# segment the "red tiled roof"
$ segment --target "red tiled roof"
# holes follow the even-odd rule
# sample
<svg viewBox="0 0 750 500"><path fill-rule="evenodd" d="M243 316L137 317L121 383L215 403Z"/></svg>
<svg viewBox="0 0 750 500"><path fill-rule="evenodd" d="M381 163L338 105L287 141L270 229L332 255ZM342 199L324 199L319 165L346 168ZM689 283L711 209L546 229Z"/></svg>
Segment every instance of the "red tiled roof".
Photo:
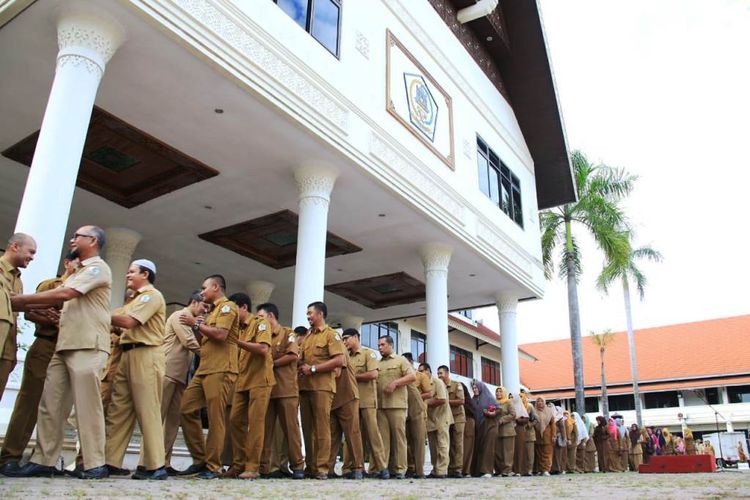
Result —
<svg viewBox="0 0 750 500"><path fill-rule="evenodd" d="M479 334L493 341L497 346L501 347L501 335L488 327L481 323L474 323L463 319L456 315L449 314L449 320L459 324L467 329ZM529 353L523 350L519 347L519 352L530 356Z"/></svg>
<svg viewBox="0 0 750 500"><path fill-rule="evenodd" d="M687 389L699 389L708 387L740 385L750 384L750 376L740 376L736 377L731 377L713 378L676 382L674 381L650 384L639 383L639 391L643 393L668 390ZM534 390L535 395L543 396L548 399L562 399L575 397L575 390L569 390L548 392L543 390ZM616 387L610 387L608 382L608 395L629 394L633 392L632 384ZM585 390L585 397L597 397L601 395L601 389L598 387Z"/></svg>
<svg viewBox="0 0 750 500"><path fill-rule="evenodd" d="M667 385L670 389L678 383L692 378L725 377L750 374L750 315L741 316L636 330L634 334L640 384L673 381ZM574 387L570 339L527 344L518 347L538 359L534 362L520 358L521 378L532 391L563 392ZM631 384L631 377L627 336L626 332L617 332L606 350L605 357L607 385ZM584 366L584 386L599 388L601 382L599 349L588 336L582 338Z"/></svg>

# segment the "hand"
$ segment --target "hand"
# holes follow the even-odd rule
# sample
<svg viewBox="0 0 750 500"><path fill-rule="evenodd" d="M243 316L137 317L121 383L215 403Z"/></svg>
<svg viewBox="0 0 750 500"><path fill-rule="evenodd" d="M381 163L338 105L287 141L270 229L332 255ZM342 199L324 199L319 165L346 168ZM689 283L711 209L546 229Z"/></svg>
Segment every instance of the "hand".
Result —
<svg viewBox="0 0 750 500"><path fill-rule="evenodd" d="M179 316L179 322L183 325L191 327L195 325L198 319L190 314L188 314L184 313Z"/></svg>
<svg viewBox="0 0 750 500"><path fill-rule="evenodd" d="M392 394L398 387L395 380L394 380L385 386L384 391L389 394Z"/></svg>
<svg viewBox="0 0 750 500"><path fill-rule="evenodd" d="M60 311L55 308L50 308L41 311L37 311L51 321L55 323L59 323L60 317Z"/></svg>
<svg viewBox="0 0 750 500"><path fill-rule="evenodd" d="M307 364L303 364L298 368L298 372L302 375L308 376L312 375L311 366Z"/></svg>
<svg viewBox="0 0 750 500"><path fill-rule="evenodd" d="M111 344L114 346L118 346L120 342L120 339L119 335L113 334L110 335L111 340Z"/></svg>

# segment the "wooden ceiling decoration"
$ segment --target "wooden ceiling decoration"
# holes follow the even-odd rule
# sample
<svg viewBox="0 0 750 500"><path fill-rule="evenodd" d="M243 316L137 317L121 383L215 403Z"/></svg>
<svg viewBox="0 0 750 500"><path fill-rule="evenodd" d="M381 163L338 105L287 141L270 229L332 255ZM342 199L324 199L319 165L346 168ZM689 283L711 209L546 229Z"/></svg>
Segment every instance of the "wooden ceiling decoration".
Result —
<svg viewBox="0 0 750 500"><path fill-rule="evenodd" d="M390 274L377 276L325 286L326 290L373 309L378 309L398 305L409 304L425 300L425 285L421 282L404 272L399 272Z"/></svg>
<svg viewBox="0 0 750 500"><path fill-rule="evenodd" d="M131 208L171 192L218 175L218 171L179 151L138 129L98 107L94 107L85 144L77 181L77 186L127 208ZM37 131L4 151L3 155L17 162L30 166L33 158L39 134Z"/></svg>
<svg viewBox="0 0 750 500"><path fill-rule="evenodd" d="M287 210L278 212L198 235L202 239L276 269L290 267L296 265L298 218L297 213ZM328 231L326 249L326 258L341 255L358 252L363 249L350 242Z"/></svg>

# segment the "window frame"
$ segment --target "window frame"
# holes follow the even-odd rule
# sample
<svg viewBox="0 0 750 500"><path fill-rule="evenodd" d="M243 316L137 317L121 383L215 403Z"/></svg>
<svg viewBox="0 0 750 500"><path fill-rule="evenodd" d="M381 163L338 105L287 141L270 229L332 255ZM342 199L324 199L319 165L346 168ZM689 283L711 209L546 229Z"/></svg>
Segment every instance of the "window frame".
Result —
<svg viewBox="0 0 750 500"><path fill-rule="evenodd" d="M496 386L500 386L502 381L501 376L501 366L499 362L483 356L481 356L481 363L482 381ZM487 378L485 378L485 370L489 371Z"/></svg>
<svg viewBox="0 0 750 500"><path fill-rule="evenodd" d="M341 29L343 13L343 0L307 0L307 12L304 28L293 19L294 23L301 28L302 28L328 52L336 58L340 60L341 37ZM313 34L313 28L315 16L315 10L316 4L321 1L326 1L334 4L338 9L338 17L336 29L336 48L335 53L333 52ZM278 0L273 0L274 4L278 5ZM282 8L282 12L286 13Z"/></svg>
<svg viewBox="0 0 750 500"><path fill-rule="evenodd" d="M523 193L520 180L490 147L487 141L477 134L477 155L478 189L489 198L492 203L499 207L501 211L520 227L524 230L523 211ZM483 188L482 175L486 176L484 185L488 188L486 192ZM497 188L497 192L493 192L493 185ZM486 172L481 171L486 165ZM507 208L505 200L507 195Z"/></svg>
<svg viewBox="0 0 750 500"><path fill-rule="evenodd" d="M469 378L474 378L473 363L473 352L457 347L453 345L449 345L449 366L451 373ZM454 362L454 357L457 358L460 356L466 358L465 361L467 368L467 373L462 373L460 370L456 369L456 365Z"/></svg>
<svg viewBox="0 0 750 500"><path fill-rule="evenodd" d="M417 330L412 329L411 334L410 343L411 353L414 359L417 363L421 363L426 362L426 350L427 336L423 333ZM420 353L419 346L421 343L421 355ZM415 350L415 342L417 348ZM422 357L420 360L420 354Z"/></svg>

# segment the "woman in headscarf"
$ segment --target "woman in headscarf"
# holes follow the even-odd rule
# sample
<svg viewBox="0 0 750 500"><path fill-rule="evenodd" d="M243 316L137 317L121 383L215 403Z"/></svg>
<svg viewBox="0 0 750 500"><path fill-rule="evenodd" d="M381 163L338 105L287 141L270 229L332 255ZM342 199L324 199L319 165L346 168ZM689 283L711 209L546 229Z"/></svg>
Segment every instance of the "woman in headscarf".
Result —
<svg viewBox="0 0 750 500"><path fill-rule="evenodd" d="M627 472L629 469L629 458L631 446L627 428L624 424L623 418L618 416L615 420L619 436L619 451L620 465L623 472Z"/></svg>
<svg viewBox="0 0 750 500"><path fill-rule="evenodd" d="M464 428L463 443L463 466L462 471L466 476L470 476L472 472L472 467L474 455L475 431L475 420L473 406L473 398L468 395L474 394L461 382L465 397L464 400L464 411L466 420Z"/></svg>
<svg viewBox="0 0 750 500"><path fill-rule="evenodd" d="M685 427L684 432L685 450L687 455L696 455L696 450L694 437L692 431L689 427Z"/></svg>
<svg viewBox="0 0 750 500"><path fill-rule="evenodd" d="M554 444L554 449L552 465L550 472L552 474L564 474L566 469L567 455L567 447L570 441L568 434L567 424L567 420L561 407L557 406L555 408L555 423L557 434Z"/></svg>
<svg viewBox="0 0 750 500"><path fill-rule="evenodd" d="M572 416L575 422L575 426L577 431L577 440L575 454L576 457L574 471L578 473L583 473L585 466L585 449L586 443L589 437L588 429L582 418L577 412L573 412Z"/></svg>
<svg viewBox="0 0 750 500"><path fill-rule="evenodd" d="M673 438L670 432L667 428L663 428L661 434L660 444L662 449L662 455L675 455L674 442Z"/></svg>
<svg viewBox="0 0 750 500"><path fill-rule="evenodd" d="M599 472L610 472L609 459L610 459L609 446L609 435L607 422L603 416L596 416L597 424L594 431L594 438L598 460L598 466Z"/></svg>
<svg viewBox="0 0 750 500"><path fill-rule="evenodd" d="M651 437L650 432L646 427L640 429L641 437L641 443L643 462L646 464L648 464L652 455L654 451Z"/></svg>
<svg viewBox="0 0 750 500"><path fill-rule="evenodd" d="M597 457L597 449L594 436L595 430L595 425L590 419L588 415L584 415L584 422L587 428L589 437L586 441L585 449L584 472L587 473L595 473Z"/></svg>
<svg viewBox="0 0 750 500"><path fill-rule="evenodd" d="M607 425L609 449L609 456L608 461L610 472L623 472L624 470L620 461L620 436L615 422L613 418L609 418Z"/></svg>
<svg viewBox="0 0 750 500"><path fill-rule="evenodd" d="M515 475L512 470L515 440L516 433L515 429L516 411L513 404L510 399L511 396L503 386L496 389L497 412L498 427L494 461L496 473L506 477Z"/></svg>
<svg viewBox="0 0 750 500"><path fill-rule="evenodd" d="M568 442L566 452L566 466L565 471L568 473L576 473L576 452L579 439L579 435L574 416L568 411L564 411L564 418L566 421L566 428L568 436Z"/></svg>
<svg viewBox="0 0 750 500"><path fill-rule="evenodd" d="M526 440L527 436L526 427L529 421L529 410L528 399L525 390L521 389L518 398L513 398L512 401L516 411L515 430L513 462L512 472L517 475L526 475L528 472L528 458L526 448Z"/></svg>
<svg viewBox="0 0 750 500"><path fill-rule="evenodd" d="M536 432L537 418L537 413L534 404L529 401L528 394L524 392L522 394L522 400L529 416L529 420L525 427L525 448L526 458L525 469L521 469L524 476L531 476L534 471L535 459Z"/></svg>
<svg viewBox="0 0 750 500"><path fill-rule="evenodd" d="M633 471L638 472L640 466L643 462L643 452L641 444L643 440L641 430L636 423L631 425L629 433L630 452L629 457L630 469Z"/></svg>
<svg viewBox="0 0 750 500"><path fill-rule="evenodd" d="M535 430L536 434L535 449L535 474L548 476L550 473L552 459L553 443L556 433L554 419L554 409L547 405L544 398L538 397L535 402L535 409L536 421Z"/></svg>
<svg viewBox="0 0 750 500"><path fill-rule="evenodd" d="M497 402L490 389L483 382L476 380L472 380L472 386L474 397L472 398L475 404L475 420L476 424L475 447L475 465L476 475L486 478L491 478L493 473L495 446L497 438Z"/></svg>
<svg viewBox="0 0 750 500"><path fill-rule="evenodd" d="M716 462L715 451L710 441L704 441L703 444L703 453L711 456L711 460L715 463Z"/></svg>
<svg viewBox="0 0 750 500"><path fill-rule="evenodd" d="M661 455L662 453L661 443L663 439L660 432L658 432L653 426L649 428L649 435L651 439L654 450L654 455Z"/></svg>

